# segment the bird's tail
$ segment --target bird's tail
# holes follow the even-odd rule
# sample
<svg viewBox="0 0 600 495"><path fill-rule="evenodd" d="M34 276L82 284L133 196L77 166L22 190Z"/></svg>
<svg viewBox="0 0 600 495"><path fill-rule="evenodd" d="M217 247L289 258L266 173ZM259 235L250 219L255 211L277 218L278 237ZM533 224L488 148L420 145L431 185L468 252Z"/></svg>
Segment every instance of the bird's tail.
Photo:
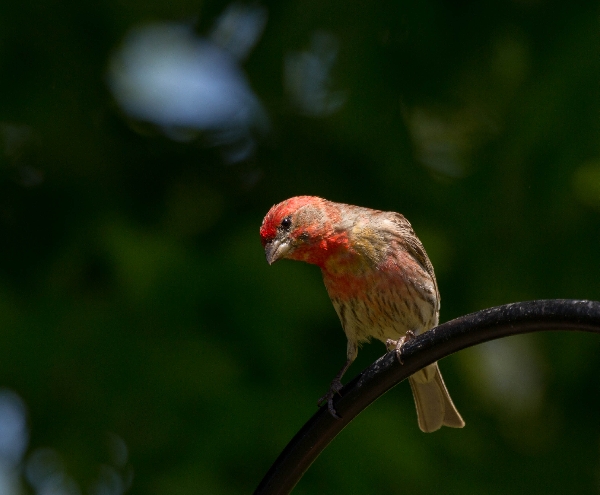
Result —
<svg viewBox="0 0 600 495"><path fill-rule="evenodd" d="M432 432L437 430L443 426L458 428L464 427L465 423L453 403L450 397L442 377L437 362L419 371L410 376L409 380L413 394L416 406L419 427L424 432Z"/></svg>

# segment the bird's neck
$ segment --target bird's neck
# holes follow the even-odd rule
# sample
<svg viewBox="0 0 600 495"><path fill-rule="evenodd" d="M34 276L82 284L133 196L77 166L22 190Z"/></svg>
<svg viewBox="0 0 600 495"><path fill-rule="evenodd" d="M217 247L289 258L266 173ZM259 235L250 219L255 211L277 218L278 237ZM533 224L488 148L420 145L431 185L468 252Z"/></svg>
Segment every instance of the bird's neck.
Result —
<svg viewBox="0 0 600 495"><path fill-rule="evenodd" d="M290 257L297 260L302 261L319 266L322 270L327 271L337 272L357 262L358 255L351 245L348 235L344 232L339 232L324 236L296 249Z"/></svg>

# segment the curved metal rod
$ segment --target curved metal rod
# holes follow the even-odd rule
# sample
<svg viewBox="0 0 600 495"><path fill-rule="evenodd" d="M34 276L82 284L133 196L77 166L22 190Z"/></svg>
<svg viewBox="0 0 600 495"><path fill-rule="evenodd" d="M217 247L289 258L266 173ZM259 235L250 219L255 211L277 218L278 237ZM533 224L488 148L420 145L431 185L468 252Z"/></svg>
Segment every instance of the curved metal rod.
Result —
<svg viewBox="0 0 600 495"><path fill-rule="evenodd" d="M583 331L600 333L600 302L580 300L539 300L509 304L480 311L445 323L406 342L402 349L403 364L398 363L394 352L390 352L380 358L342 389L341 394L334 406L342 418L337 420L323 407L305 424L284 449L256 489L255 495L289 494L309 467L336 435L370 404L391 388L421 368L455 352L485 342L512 335L549 330Z"/></svg>

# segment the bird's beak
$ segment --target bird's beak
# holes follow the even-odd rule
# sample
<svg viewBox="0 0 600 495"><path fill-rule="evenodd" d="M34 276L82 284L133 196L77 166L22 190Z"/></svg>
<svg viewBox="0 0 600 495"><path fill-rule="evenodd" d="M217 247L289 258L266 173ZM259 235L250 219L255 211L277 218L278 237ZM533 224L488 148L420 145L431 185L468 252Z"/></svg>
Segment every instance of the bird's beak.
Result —
<svg viewBox="0 0 600 495"><path fill-rule="evenodd" d="M291 247L288 240L273 239L272 241L265 246L265 253L267 261L270 265L276 261L282 258L289 252Z"/></svg>

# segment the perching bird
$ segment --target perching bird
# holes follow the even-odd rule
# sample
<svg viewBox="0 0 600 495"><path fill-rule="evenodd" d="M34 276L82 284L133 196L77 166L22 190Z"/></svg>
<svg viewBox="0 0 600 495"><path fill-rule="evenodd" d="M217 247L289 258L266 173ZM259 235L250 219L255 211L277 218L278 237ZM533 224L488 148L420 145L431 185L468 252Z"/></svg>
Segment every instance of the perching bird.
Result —
<svg viewBox="0 0 600 495"><path fill-rule="evenodd" d="M333 202L314 196L299 196L291 198L272 207L264 219L260 231L261 239L269 265L282 258L298 260L317 265L321 268L324 282L347 337L347 361L333 381L327 394L320 399L319 404L326 402L332 415L337 417L332 398L342 389L341 378L357 356L359 346L373 337L385 343L390 348L400 349L405 337L429 330L438 324L440 298L432 265L420 241L403 215ZM459 428L465 424L450 398L437 364L433 363L412 375L409 380L415 401L419 427L423 432L432 432L444 425Z"/></svg>

